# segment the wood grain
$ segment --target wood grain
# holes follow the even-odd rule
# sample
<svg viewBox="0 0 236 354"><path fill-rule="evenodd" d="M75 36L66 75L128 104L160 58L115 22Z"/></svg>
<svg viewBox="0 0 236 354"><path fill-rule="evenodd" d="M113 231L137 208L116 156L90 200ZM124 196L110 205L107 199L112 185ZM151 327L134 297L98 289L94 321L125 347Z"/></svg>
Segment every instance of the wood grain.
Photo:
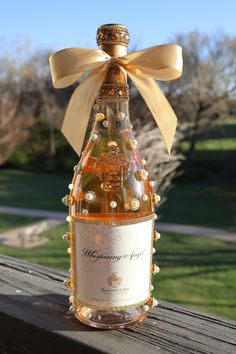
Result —
<svg viewBox="0 0 236 354"><path fill-rule="evenodd" d="M236 322L230 320L201 313L162 301L158 307L151 310L150 316L141 323L127 329L109 331L90 328L77 321L68 311L68 291L62 283L68 276L65 272L54 270L6 256L0 255L0 353L17 354L75 354L105 353L120 354L143 354L147 353L164 354L170 353L177 354L189 353L194 354L200 353L215 354L236 353Z"/></svg>

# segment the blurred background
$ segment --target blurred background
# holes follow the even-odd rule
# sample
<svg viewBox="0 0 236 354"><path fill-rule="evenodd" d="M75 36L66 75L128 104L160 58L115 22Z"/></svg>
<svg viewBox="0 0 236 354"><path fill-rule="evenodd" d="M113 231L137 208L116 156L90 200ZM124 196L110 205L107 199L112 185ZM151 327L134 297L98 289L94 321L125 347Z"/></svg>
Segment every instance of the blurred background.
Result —
<svg viewBox="0 0 236 354"><path fill-rule="evenodd" d="M0 22L0 252L9 255L54 268L67 270L69 266L69 256L66 252L67 246L61 237L67 230L65 223L66 208L61 204L61 198L68 193L67 187L72 178L74 165L78 162L78 158L61 133L60 129L67 103L75 87L59 90L53 89L47 59L52 52L68 47L81 47L96 48L96 30L103 23L122 23L128 27L131 39L129 52L164 43L177 43L183 47L184 59L184 75L178 80L160 85L178 115L178 126L173 153L168 157L158 130L143 100L134 88L130 102L131 117L143 156L147 158L147 165L156 183L157 192L163 197L158 212L157 230L163 235L158 244L158 263L161 269L157 279L157 298L236 320L236 95L236 27L235 20L236 4L234 0L218 1L188 0L171 1L165 6L162 1L130 2L121 0L114 4L109 1L85 2L70 0L63 2L43 0L36 2L26 0L16 1L1 2Z"/></svg>

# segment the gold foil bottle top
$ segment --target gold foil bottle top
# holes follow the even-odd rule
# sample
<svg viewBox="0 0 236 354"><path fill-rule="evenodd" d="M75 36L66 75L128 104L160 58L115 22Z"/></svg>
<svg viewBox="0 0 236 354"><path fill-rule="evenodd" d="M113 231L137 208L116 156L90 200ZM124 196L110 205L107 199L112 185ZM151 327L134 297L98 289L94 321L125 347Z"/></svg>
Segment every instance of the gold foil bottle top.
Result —
<svg viewBox="0 0 236 354"><path fill-rule="evenodd" d="M120 24L104 24L98 28L97 33L96 39L98 46L106 44L105 45L109 44L116 45L122 45L126 47L127 47L130 39L128 29L124 26Z"/></svg>

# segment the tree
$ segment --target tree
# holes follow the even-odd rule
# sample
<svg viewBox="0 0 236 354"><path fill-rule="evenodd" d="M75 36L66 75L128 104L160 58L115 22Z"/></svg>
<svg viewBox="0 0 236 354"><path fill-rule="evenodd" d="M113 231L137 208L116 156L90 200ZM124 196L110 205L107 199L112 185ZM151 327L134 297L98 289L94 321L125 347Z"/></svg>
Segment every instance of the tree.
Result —
<svg viewBox="0 0 236 354"><path fill-rule="evenodd" d="M163 86L167 96L177 114L180 122L187 122L185 135L190 142L187 157L190 162L197 142L213 127L216 122L228 109L227 103L229 99L235 96L236 90L236 39L225 34L220 33L211 36L194 31L188 34L180 34L176 35L173 41L183 47L184 68L182 77L176 81L171 81Z"/></svg>

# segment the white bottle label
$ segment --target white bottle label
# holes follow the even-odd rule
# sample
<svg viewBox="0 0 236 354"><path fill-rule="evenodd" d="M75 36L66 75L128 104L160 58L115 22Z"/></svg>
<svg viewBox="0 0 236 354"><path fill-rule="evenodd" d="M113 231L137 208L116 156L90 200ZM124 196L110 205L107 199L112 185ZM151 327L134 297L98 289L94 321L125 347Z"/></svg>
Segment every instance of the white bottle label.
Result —
<svg viewBox="0 0 236 354"><path fill-rule="evenodd" d="M123 225L111 225L87 223L74 221L73 232L74 263L75 271L75 291L78 301L85 304L100 308L118 308L134 306L143 303L148 300L150 293L151 268L152 260L152 242L153 220L146 221Z"/></svg>

